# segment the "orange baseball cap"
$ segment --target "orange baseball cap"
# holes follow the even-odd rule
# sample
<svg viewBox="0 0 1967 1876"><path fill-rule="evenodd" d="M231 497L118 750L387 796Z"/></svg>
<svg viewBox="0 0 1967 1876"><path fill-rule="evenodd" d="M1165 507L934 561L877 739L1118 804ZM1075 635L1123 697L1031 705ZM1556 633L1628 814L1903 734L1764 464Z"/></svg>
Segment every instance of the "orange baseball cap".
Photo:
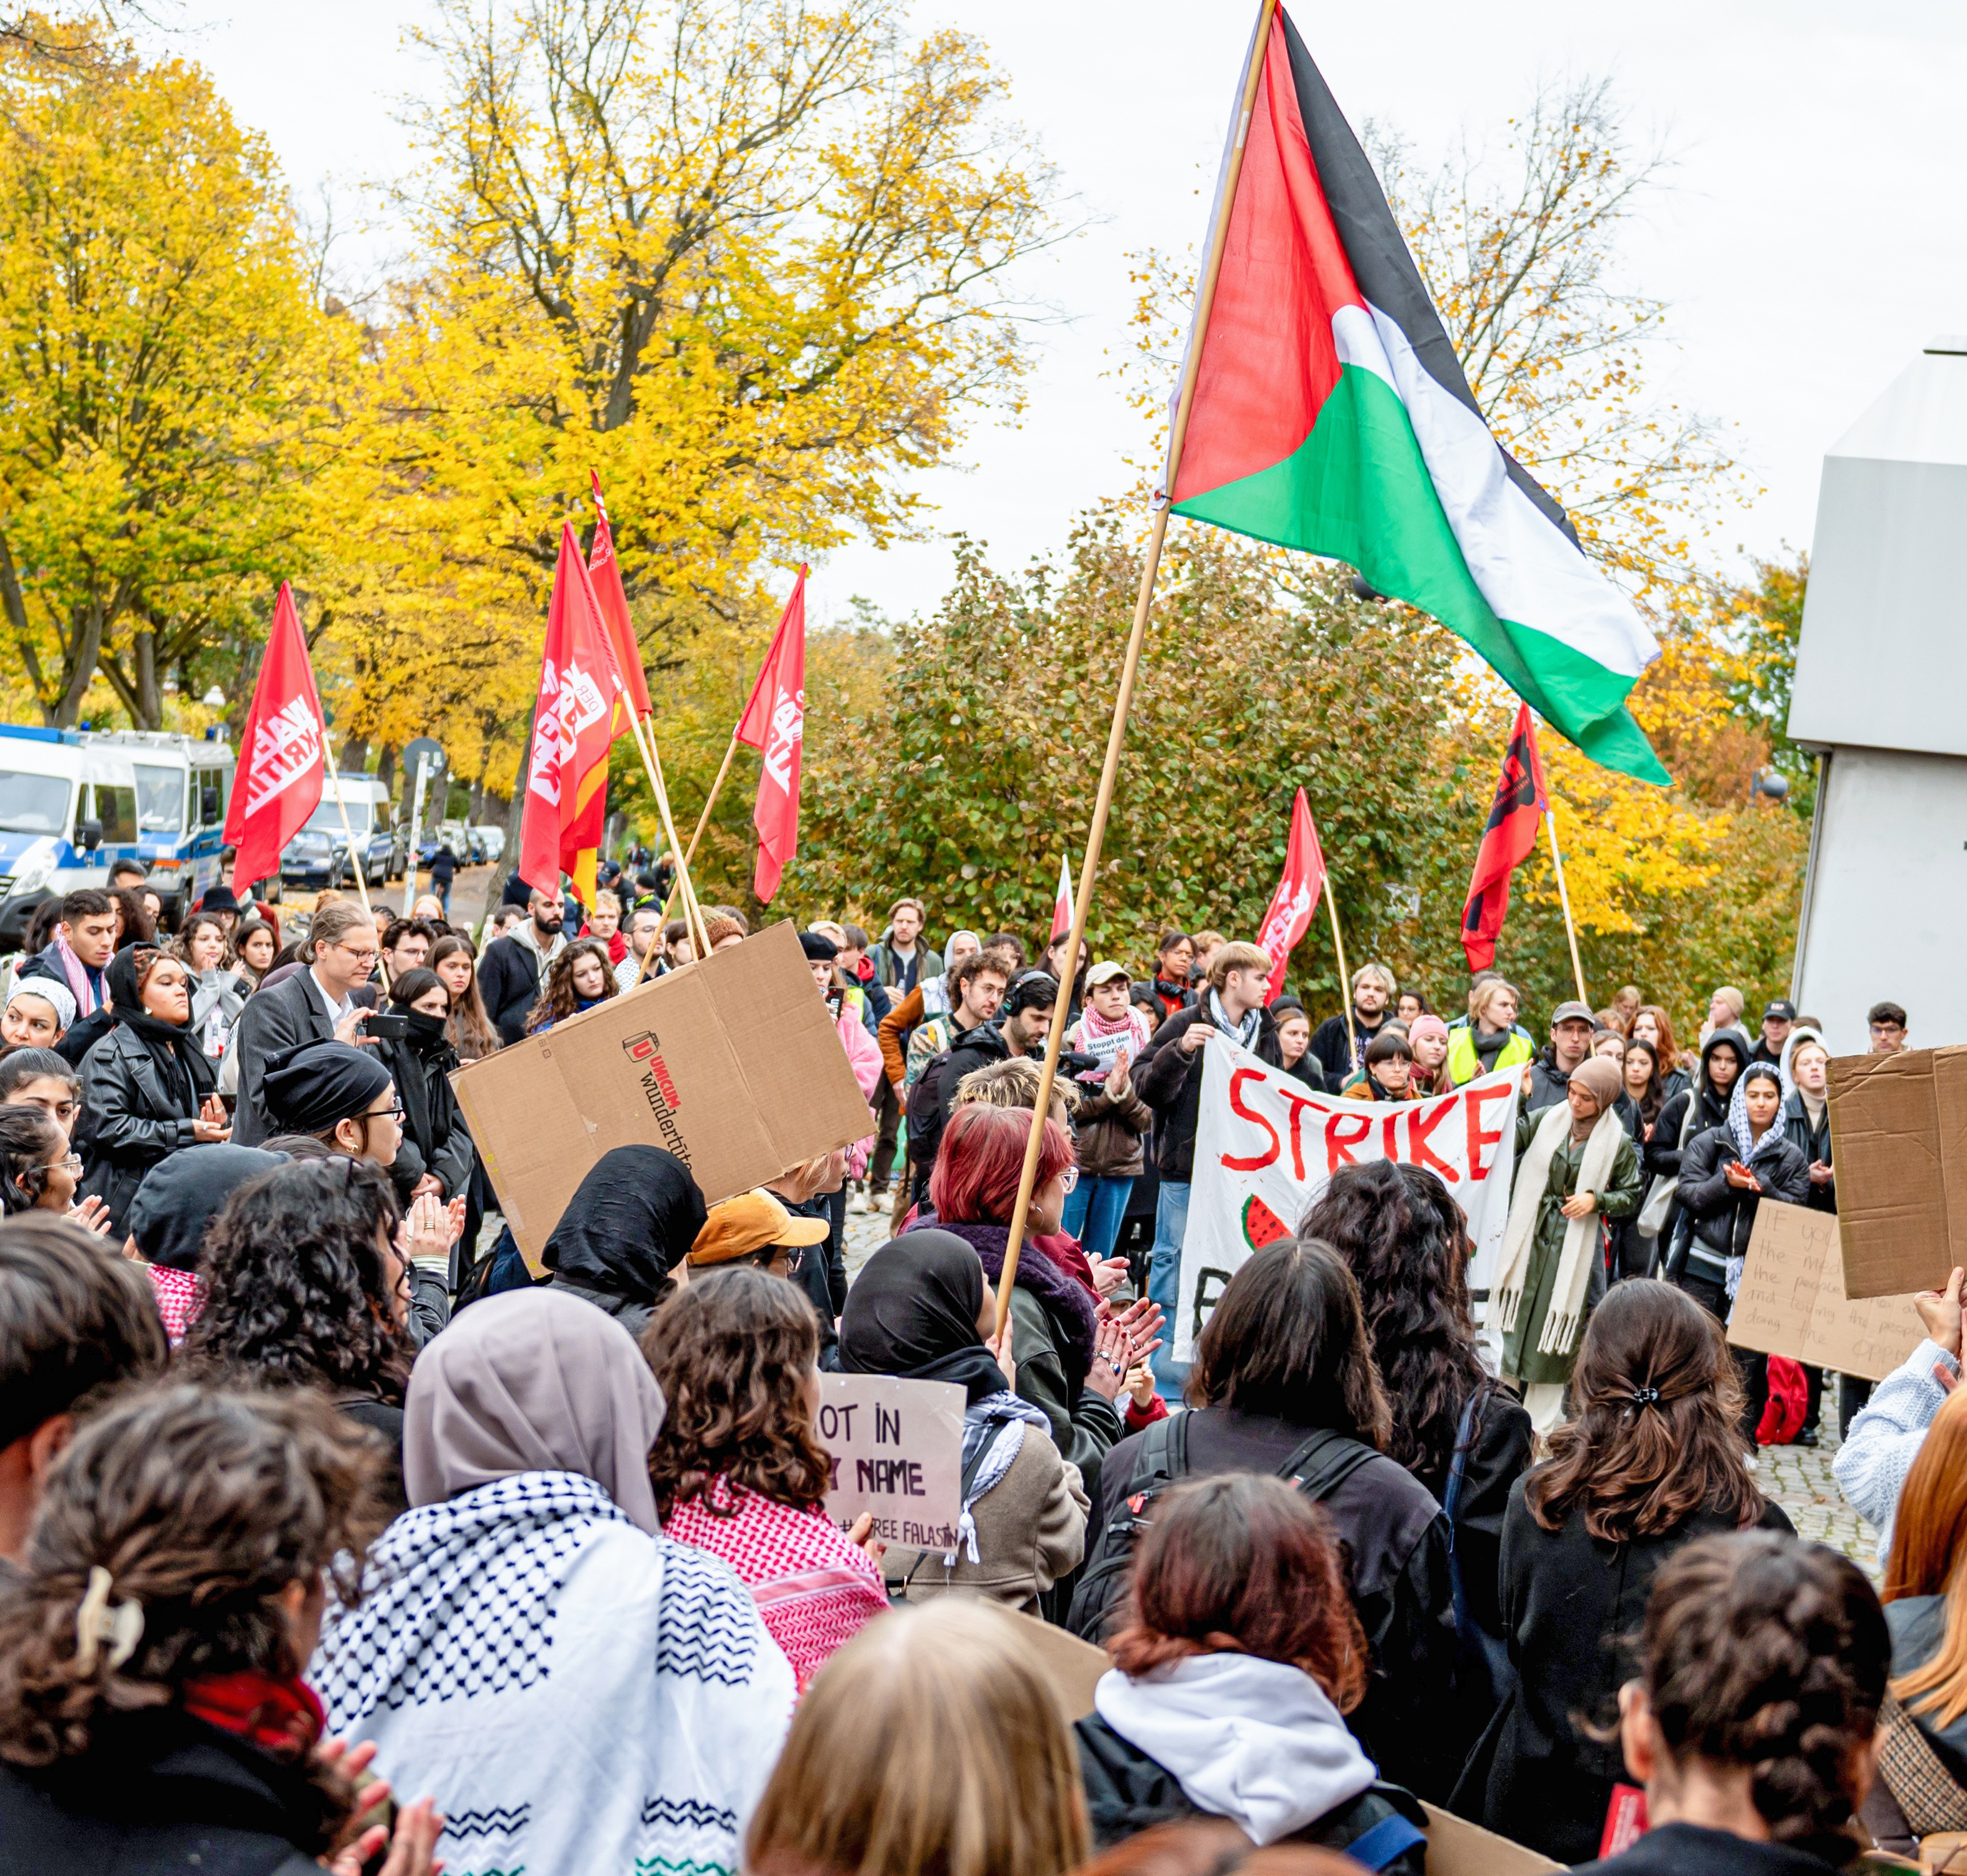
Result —
<svg viewBox="0 0 1967 1876"><path fill-rule="evenodd" d="M829 1220L793 1215L777 1196L761 1188L744 1193L711 1208L687 1259L693 1267L719 1265L774 1246L807 1247L824 1242L831 1232Z"/></svg>

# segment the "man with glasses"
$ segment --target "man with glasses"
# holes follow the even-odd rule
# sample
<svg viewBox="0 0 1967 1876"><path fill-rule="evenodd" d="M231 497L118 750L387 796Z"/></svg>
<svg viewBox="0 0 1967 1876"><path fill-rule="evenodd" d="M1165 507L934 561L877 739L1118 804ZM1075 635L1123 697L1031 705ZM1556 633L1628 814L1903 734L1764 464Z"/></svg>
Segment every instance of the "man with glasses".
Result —
<svg viewBox="0 0 1967 1876"><path fill-rule="evenodd" d="M308 967L248 998L233 1033L238 1064L238 1091L232 1139L234 1145L258 1145L279 1130L268 1112L264 1084L270 1062L305 1042L333 1040L355 1046L373 1046L361 1033L370 1012L357 1006L354 993L367 984L376 968L380 949L376 926L358 901L337 899L317 909L305 951L310 954Z"/></svg>

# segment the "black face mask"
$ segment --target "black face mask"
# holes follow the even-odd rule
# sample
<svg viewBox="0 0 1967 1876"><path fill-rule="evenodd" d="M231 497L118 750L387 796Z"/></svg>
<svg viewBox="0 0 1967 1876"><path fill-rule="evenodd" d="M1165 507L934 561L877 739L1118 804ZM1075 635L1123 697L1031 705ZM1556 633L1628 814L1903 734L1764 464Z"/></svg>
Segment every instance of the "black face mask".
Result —
<svg viewBox="0 0 1967 1876"><path fill-rule="evenodd" d="M405 1012L409 1038L415 1046L428 1047L441 1042L445 1039L447 1025L445 1019L419 1011L412 1010Z"/></svg>

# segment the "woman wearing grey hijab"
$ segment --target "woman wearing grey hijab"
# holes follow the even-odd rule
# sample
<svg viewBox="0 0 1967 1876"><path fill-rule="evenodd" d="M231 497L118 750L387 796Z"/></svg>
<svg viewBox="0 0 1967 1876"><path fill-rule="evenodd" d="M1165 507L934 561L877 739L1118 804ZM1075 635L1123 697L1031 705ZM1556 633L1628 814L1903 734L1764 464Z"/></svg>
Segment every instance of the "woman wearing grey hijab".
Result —
<svg viewBox="0 0 1967 1876"><path fill-rule="evenodd" d="M630 1335L602 1310L548 1287L494 1296L463 1313L419 1355L408 1387L404 1428L405 1480L411 1506L370 1551L359 1606L330 1606L309 1674L337 1732L377 1742L377 1765L399 1787L444 1790L450 1835L471 1839L458 1853L475 1868L627 1868L657 1862L738 1867L738 1833L776 1756L795 1698L793 1674L748 1594L725 1567L661 1535L646 1462L665 1411L662 1393Z"/></svg>

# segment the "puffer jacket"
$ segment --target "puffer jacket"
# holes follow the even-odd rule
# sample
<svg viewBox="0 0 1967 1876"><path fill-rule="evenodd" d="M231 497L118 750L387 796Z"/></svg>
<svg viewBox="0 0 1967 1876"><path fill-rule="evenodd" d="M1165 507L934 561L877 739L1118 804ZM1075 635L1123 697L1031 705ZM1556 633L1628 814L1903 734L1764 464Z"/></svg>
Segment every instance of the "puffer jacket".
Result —
<svg viewBox="0 0 1967 1876"><path fill-rule="evenodd" d="M1681 1155L1678 1200L1680 1219L1668 1272L1676 1280L1681 1275L1724 1284L1729 1260L1745 1256L1760 1200L1765 1196L1802 1206L1809 1196L1808 1164L1798 1148L1784 1135L1779 1122L1762 1135L1745 1162L1759 1181L1760 1193L1738 1189L1726 1180L1726 1168L1742 1155L1727 1127L1713 1128L1696 1137Z"/></svg>

